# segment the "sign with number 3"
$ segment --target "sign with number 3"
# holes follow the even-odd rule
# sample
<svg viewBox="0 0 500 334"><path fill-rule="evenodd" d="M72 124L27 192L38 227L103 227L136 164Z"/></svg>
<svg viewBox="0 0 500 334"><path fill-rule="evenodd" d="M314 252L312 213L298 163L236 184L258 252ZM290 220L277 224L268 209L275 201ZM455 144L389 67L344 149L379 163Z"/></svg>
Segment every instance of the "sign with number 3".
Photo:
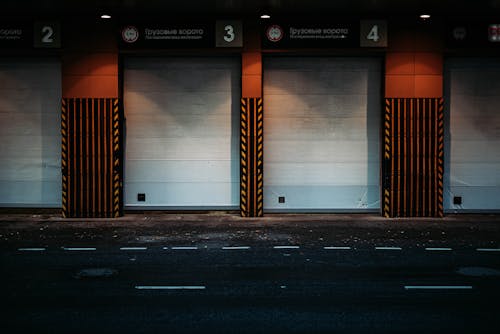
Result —
<svg viewBox="0 0 500 334"><path fill-rule="evenodd" d="M242 21L232 20L230 21L216 21L216 47L243 47L243 32Z"/></svg>

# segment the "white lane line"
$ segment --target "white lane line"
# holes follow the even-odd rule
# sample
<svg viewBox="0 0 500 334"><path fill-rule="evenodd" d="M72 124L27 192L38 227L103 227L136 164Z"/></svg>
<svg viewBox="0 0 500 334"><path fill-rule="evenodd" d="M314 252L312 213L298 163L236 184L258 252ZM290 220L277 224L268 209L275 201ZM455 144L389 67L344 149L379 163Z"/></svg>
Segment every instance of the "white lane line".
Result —
<svg viewBox="0 0 500 334"><path fill-rule="evenodd" d="M500 252L500 248L480 248L476 249L477 251L484 252Z"/></svg>
<svg viewBox="0 0 500 334"><path fill-rule="evenodd" d="M182 246L180 247L171 247L172 250L196 250L199 248L195 246Z"/></svg>
<svg viewBox="0 0 500 334"><path fill-rule="evenodd" d="M45 251L46 249L47 248L40 247L38 248L18 248L18 251Z"/></svg>
<svg viewBox="0 0 500 334"><path fill-rule="evenodd" d="M469 290L474 288L471 286L405 286L404 288L407 290Z"/></svg>
<svg viewBox="0 0 500 334"><path fill-rule="evenodd" d="M376 250L397 250L399 251L403 249L400 247L375 247Z"/></svg>
<svg viewBox="0 0 500 334"><path fill-rule="evenodd" d="M441 248L437 247L438 248L434 247L429 247L424 249L427 251L452 251L452 248L444 247L439 247Z"/></svg>
<svg viewBox="0 0 500 334"><path fill-rule="evenodd" d="M135 289L142 290L203 290L207 288L204 286L135 286Z"/></svg>
<svg viewBox="0 0 500 334"><path fill-rule="evenodd" d="M251 248L248 246L229 246L227 247L222 247L223 250L247 250Z"/></svg>
<svg viewBox="0 0 500 334"><path fill-rule="evenodd" d="M63 247L63 250L68 251L96 251L96 248L94 247Z"/></svg>
<svg viewBox="0 0 500 334"><path fill-rule="evenodd" d="M298 249L301 247L299 246L275 246L272 248L277 249Z"/></svg>
<svg viewBox="0 0 500 334"><path fill-rule="evenodd" d="M147 247L121 247L120 250L125 251L130 251L143 250L147 250Z"/></svg>
<svg viewBox="0 0 500 334"><path fill-rule="evenodd" d="M351 247L343 246L328 246L323 248L326 250L351 250Z"/></svg>

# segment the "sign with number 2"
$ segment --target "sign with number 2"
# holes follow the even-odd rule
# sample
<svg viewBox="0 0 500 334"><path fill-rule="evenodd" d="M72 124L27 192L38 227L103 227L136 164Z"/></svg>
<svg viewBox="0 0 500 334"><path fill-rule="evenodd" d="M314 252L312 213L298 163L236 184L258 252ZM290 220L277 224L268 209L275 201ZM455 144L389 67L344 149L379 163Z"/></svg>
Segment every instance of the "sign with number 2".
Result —
<svg viewBox="0 0 500 334"><path fill-rule="evenodd" d="M60 24L57 22L35 22L34 27L34 47L39 48L61 48L61 39Z"/></svg>

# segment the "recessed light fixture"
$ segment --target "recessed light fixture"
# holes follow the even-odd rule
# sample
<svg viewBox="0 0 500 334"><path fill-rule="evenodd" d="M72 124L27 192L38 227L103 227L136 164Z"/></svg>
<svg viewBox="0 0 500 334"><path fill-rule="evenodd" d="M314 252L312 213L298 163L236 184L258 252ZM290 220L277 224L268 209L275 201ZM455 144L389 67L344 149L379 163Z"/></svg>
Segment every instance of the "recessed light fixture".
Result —
<svg viewBox="0 0 500 334"><path fill-rule="evenodd" d="M99 17L101 17L101 19L111 19L111 15L107 14L103 14Z"/></svg>
<svg viewBox="0 0 500 334"><path fill-rule="evenodd" d="M425 20L430 18L432 16L428 14L421 14L420 17L421 19Z"/></svg>
<svg viewBox="0 0 500 334"><path fill-rule="evenodd" d="M269 19L272 17L268 14L263 14L259 17L262 19Z"/></svg>

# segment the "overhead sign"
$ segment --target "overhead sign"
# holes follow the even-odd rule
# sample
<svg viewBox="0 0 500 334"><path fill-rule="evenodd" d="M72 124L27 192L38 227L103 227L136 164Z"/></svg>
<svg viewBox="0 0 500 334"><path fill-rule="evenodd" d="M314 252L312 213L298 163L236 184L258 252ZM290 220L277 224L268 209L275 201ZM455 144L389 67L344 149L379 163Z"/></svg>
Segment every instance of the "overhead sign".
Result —
<svg viewBox="0 0 500 334"><path fill-rule="evenodd" d="M121 46L125 48L199 48L210 47L213 43L213 39L214 31L213 27L207 24L194 23L192 24L181 23L177 24L137 24L126 25L121 28L120 37Z"/></svg>
<svg viewBox="0 0 500 334"><path fill-rule="evenodd" d="M488 40L491 42L500 42L500 24L491 24L489 25L488 34Z"/></svg>
<svg viewBox="0 0 500 334"><path fill-rule="evenodd" d="M360 23L360 47L387 47L387 22L382 20L362 20Z"/></svg>
<svg viewBox="0 0 500 334"><path fill-rule="evenodd" d="M22 23L0 23L0 47L11 49L38 48L61 48L61 31L60 24L57 22L39 21L34 23L20 22Z"/></svg>
<svg viewBox="0 0 500 334"><path fill-rule="evenodd" d="M354 47L358 45L358 41L359 27L352 23L345 23L272 23L264 27L262 42L264 48L319 48L342 47Z"/></svg>
<svg viewBox="0 0 500 334"><path fill-rule="evenodd" d="M448 24L446 36L446 42L448 46L458 48L496 47L500 46L500 24L490 23L490 24L482 22L481 23L473 22L457 22Z"/></svg>
<svg viewBox="0 0 500 334"><path fill-rule="evenodd" d="M271 23L265 26L264 25L262 43L264 48L272 49L281 48L343 48L366 47L387 47L387 22L384 20L363 20L359 22L313 23Z"/></svg>
<svg viewBox="0 0 500 334"><path fill-rule="evenodd" d="M243 31L242 22L237 20L226 20L213 23L171 23L131 24L122 26L120 33L120 43L121 47L131 49L136 49L181 48L202 48L225 47L243 47Z"/></svg>
<svg viewBox="0 0 500 334"><path fill-rule="evenodd" d="M35 22L34 27L34 48L61 48L61 33L60 24L57 22Z"/></svg>
<svg viewBox="0 0 500 334"><path fill-rule="evenodd" d="M229 21L223 20L225 21L216 21L216 47L243 47L243 25L241 21L233 20Z"/></svg>
<svg viewBox="0 0 500 334"><path fill-rule="evenodd" d="M29 24L19 23L15 24L9 23L0 23L0 46L7 48L22 48L31 46L32 34L32 29Z"/></svg>

